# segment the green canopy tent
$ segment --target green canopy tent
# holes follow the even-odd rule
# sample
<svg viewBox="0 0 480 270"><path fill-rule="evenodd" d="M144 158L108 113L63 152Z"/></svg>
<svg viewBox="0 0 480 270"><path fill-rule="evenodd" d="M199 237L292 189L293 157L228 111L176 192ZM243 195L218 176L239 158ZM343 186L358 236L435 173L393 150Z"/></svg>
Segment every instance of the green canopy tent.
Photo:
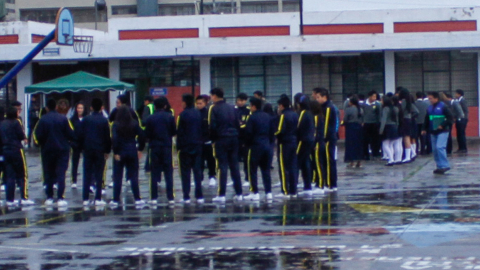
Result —
<svg viewBox="0 0 480 270"><path fill-rule="evenodd" d="M112 90L117 91L134 91L134 85L91 74L83 71L78 71L78 72L62 77L48 81L32 85L25 88L25 94L34 94L41 93L45 94L56 93L73 92L86 91L90 92L95 91L108 91Z"/></svg>
<svg viewBox="0 0 480 270"><path fill-rule="evenodd" d="M25 98L26 104L29 108L32 94L43 94L44 99L46 94L72 92L77 93L83 91L91 92L96 91L134 91L135 87L134 85L114 80L82 71L78 71L78 72L48 81L32 85L25 88ZM25 117L25 123L28 127L28 117ZM26 111L30 111L28 107Z"/></svg>

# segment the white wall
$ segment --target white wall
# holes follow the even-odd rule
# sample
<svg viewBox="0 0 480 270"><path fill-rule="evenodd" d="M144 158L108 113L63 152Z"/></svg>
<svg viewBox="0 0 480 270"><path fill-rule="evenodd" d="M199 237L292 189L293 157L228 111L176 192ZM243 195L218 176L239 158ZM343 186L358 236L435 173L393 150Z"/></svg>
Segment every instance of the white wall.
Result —
<svg viewBox="0 0 480 270"><path fill-rule="evenodd" d="M471 7L480 6L479 0L400 0L334 0L303 0L304 4L304 9L306 12L319 11L334 11L357 10L368 10L391 9L415 9L438 8L465 7Z"/></svg>

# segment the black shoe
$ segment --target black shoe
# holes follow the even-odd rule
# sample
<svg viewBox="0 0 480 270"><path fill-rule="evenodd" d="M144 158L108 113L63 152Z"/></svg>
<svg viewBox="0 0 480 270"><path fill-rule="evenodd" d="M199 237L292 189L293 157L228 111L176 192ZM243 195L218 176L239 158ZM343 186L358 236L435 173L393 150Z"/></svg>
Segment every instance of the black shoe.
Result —
<svg viewBox="0 0 480 270"><path fill-rule="evenodd" d="M396 164L394 163L386 163L385 166L393 166Z"/></svg>
<svg viewBox="0 0 480 270"><path fill-rule="evenodd" d="M443 168L441 169L440 170L442 174L443 174L451 169L449 168Z"/></svg>
<svg viewBox="0 0 480 270"><path fill-rule="evenodd" d="M441 169L436 169L432 172L435 174L443 174Z"/></svg>
<svg viewBox="0 0 480 270"><path fill-rule="evenodd" d="M454 152L457 154L465 154L469 152L465 149L466 150L458 150Z"/></svg>

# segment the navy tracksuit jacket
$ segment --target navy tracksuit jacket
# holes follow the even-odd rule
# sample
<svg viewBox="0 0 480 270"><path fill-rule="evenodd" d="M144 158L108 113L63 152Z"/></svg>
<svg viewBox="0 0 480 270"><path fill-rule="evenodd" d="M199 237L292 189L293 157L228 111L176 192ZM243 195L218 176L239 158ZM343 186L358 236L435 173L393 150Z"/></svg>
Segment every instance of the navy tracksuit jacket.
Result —
<svg viewBox="0 0 480 270"><path fill-rule="evenodd" d="M315 143L315 129L314 116L310 111L304 110L300 112L297 133L298 145L296 150L298 162L298 168L300 169L304 183L304 190L311 190L311 185L313 177L312 162L310 157Z"/></svg>
<svg viewBox="0 0 480 270"><path fill-rule="evenodd" d="M161 173L163 172L165 178L167 197L169 201L174 200L173 181L172 149L172 137L176 135L175 120L170 111L158 110L146 120L145 133L146 138L149 142L149 155L151 167L150 192L151 196L151 200L156 200L158 197L158 189L157 184L161 179Z"/></svg>
<svg viewBox="0 0 480 270"><path fill-rule="evenodd" d="M246 145L248 150L247 159L248 178L250 182L250 191L255 194L258 193L257 169L260 167L265 191L266 194L271 193L271 185L270 162L272 153L270 146L274 139L274 126L272 125L271 116L264 112L257 110L248 117L245 130Z"/></svg>
<svg viewBox="0 0 480 270"><path fill-rule="evenodd" d="M15 185L17 182L21 191L21 199L28 199L27 168L22 144L21 142L26 138L19 120L13 119L5 119L0 126L0 138L3 152L4 160L6 190L6 200L10 202L14 201Z"/></svg>
<svg viewBox="0 0 480 270"><path fill-rule="evenodd" d="M186 108L179 116L177 120L177 146L180 169L180 174L182 182L182 187L184 200L190 200L190 176L192 169L193 171L195 186L195 197L199 199L203 198L201 183L201 179L202 171L201 167L202 157L202 147L203 143L202 138L202 120L200 112L193 107Z"/></svg>
<svg viewBox="0 0 480 270"><path fill-rule="evenodd" d="M227 104L225 100L218 101L209 108L209 128L214 150L214 155L218 164L218 173L220 177L218 196L225 196L227 180L227 170L230 169L236 195L242 195L242 189L239 169L238 158L239 142L238 138L239 134L239 121L238 116L233 105Z"/></svg>
<svg viewBox="0 0 480 270"><path fill-rule="evenodd" d="M84 201L88 200L90 187L94 182L97 187L95 195L95 200L101 200L103 176L106 161L105 158L105 154L109 154L111 150L111 146L110 127L108 121L101 112L93 112L92 114L84 118L81 125L75 131L78 135L79 143L82 147L84 159L83 168L83 199Z"/></svg>
<svg viewBox="0 0 480 270"><path fill-rule="evenodd" d="M53 199L53 185L58 184L57 196L59 200L64 198L65 182L65 176L68 166L71 143L75 143L75 138L73 128L67 118L63 115L55 111L50 111L39 120L35 133L35 140L41 147L41 151L42 163L46 188L47 199Z"/></svg>
<svg viewBox="0 0 480 270"><path fill-rule="evenodd" d="M282 192L286 195L295 195L297 191L298 172L297 167L297 157L296 153L297 147L297 135L298 115L289 108L285 108L280 116L277 130L275 134L278 140L278 151L280 174Z"/></svg>

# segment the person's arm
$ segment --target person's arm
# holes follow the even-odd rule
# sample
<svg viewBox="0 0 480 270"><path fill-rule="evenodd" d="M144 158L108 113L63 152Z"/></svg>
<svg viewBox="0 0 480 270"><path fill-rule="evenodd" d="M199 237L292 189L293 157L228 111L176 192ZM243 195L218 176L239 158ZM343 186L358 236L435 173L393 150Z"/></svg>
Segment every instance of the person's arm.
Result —
<svg viewBox="0 0 480 270"><path fill-rule="evenodd" d="M211 138L213 142L216 138L216 130L217 126L216 119L216 115L214 109L213 109L215 105L211 105L209 108L208 113L208 129L210 134L210 138Z"/></svg>
<svg viewBox="0 0 480 270"><path fill-rule="evenodd" d="M459 119L465 118L465 115L461 106L458 102L454 102L453 105L453 106L457 113L455 114L457 115ZM457 120L456 118L455 121Z"/></svg>
<svg viewBox="0 0 480 270"><path fill-rule="evenodd" d="M112 142L111 141L110 126L108 122L109 121L105 121L103 125L104 133L104 152L107 156L111 151L111 146Z"/></svg>
<svg viewBox="0 0 480 270"><path fill-rule="evenodd" d="M34 132L34 142L38 145L43 145L45 142L45 131L44 124L45 126L44 119L40 119L35 128L33 134Z"/></svg>
<svg viewBox="0 0 480 270"><path fill-rule="evenodd" d="M389 108L385 107L384 109L383 107L382 115L380 123L381 123L380 127L379 134L383 134L384 130L387 120L389 113Z"/></svg>
<svg viewBox="0 0 480 270"><path fill-rule="evenodd" d="M425 134L428 130L430 125L430 118L427 110L427 114L426 112L424 122L422 129L424 133L425 131Z"/></svg>
<svg viewBox="0 0 480 270"><path fill-rule="evenodd" d="M412 106L411 109L412 119L416 118L419 114L419 111L417 107L413 102L411 105Z"/></svg>
<svg viewBox="0 0 480 270"><path fill-rule="evenodd" d="M25 140L27 139L25 134L20 124L20 123L17 122L16 126L15 124L15 132L18 139L19 140Z"/></svg>
<svg viewBox="0 0 480 270"><path fill-rule="evenodd" d="M184 136L188 136L186 133L184 120L184 116L183 111L177 118L176 131L177 139L176 144L177 142L177 150L182 150L184 141ZM171 127L170 128L172 131L176 129Z"/></svg>
<svg viewBox="0 0 480 270"><path fill-rule="evenodd" d="M326 114L325 122L324 139L326 140L330 140L336 138L337 126L337 115L336 111L333 106L331 107L327 107Z"/></svg>
<svg viewBox="0 0 480 270"><path fill-rule="evenodd" d="M281 114L280 117L276 132L275 131L275 136L278 136L284 133L285 132L284 115L285 114Z"/></svg>
<svg viewBox="0 0 480 270"><path fill-rule="evenodd" d="M139 124L137 125L135 125L137 138L138 146L138 151L143 151L145 147L145 136L144 132L140 126Z"/></svg>
<svg viewBox="0 0 480 270"><path fill-rule="evenodd" d="M453 114L450 109L445 106L444 105L443 112L444 116L445 114L445 120L441 125L441 129L443 129L443 130L447 127L452 127L453 119L454 119Z"/></svg>
<svg viewBox="0 0 480 270"><path fill-rule="evenodd" d="M251 116L248 116L246 120L245 127L245 137L246 143L249 147L252 143L253 139L253 124L251 120Z"/></svg>

